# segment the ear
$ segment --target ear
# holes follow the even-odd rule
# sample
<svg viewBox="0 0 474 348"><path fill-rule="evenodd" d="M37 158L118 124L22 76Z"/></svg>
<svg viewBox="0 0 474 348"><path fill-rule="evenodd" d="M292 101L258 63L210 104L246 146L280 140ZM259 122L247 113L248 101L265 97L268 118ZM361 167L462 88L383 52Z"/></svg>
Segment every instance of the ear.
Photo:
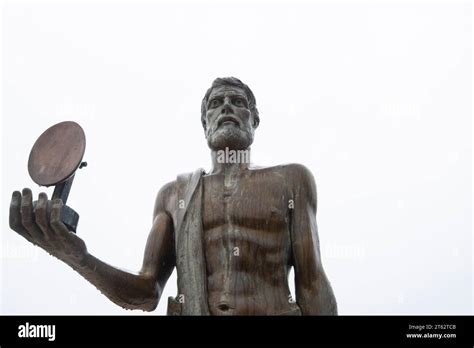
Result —
<svg viewBox="0 0 474 348"><path fill-rule="evenodd" d="M258 127L259 123L259 119L258 115L256 118L254 114L252 115L253 119L253 128L256 129Z"/></svg>
<svg viewBox="0 0 474 348"><path fill-rule="evenodd" d="M207 131L207 122L204 120L202 120L202 124L205 137L207 139L208 136Z"/></svg>

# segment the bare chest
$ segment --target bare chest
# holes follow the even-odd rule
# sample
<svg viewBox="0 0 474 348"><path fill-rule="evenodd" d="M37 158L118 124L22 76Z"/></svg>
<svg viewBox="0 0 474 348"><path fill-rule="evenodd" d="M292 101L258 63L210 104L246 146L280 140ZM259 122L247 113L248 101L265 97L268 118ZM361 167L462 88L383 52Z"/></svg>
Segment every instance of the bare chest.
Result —
<svg viewBox="0 0 474 348"><path fill-rule="evenodd" d="M264 176L250 175L234 178L222 175L206 177L204 179L203 222L204 231L212 230L221 226L231 225L241 228L276 232L286 230L289 222L289 206L291 198L289 194L282 183L278 183Z"/></svg>

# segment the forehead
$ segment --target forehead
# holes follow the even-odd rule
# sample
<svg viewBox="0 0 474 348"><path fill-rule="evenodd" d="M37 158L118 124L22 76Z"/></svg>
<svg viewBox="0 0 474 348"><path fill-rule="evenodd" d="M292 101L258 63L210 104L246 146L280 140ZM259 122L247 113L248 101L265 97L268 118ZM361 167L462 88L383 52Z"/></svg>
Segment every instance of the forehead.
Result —
<svg viewBox="0 0 474 348"><path fill-rule="evenodd" d="M235 86L229 86L225 85L227 86L222 86L214 87L212 90L210 96L209 94L209 99L216 97L236 96L240 96L246 98L247 98L247 96L245 92L242 88Z"/></svg>

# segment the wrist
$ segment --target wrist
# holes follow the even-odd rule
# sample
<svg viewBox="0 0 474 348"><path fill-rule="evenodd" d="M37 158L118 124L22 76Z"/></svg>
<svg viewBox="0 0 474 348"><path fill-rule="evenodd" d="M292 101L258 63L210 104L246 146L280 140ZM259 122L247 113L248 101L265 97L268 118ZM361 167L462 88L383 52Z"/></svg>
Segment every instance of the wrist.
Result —
<svg viewBox="0 0 474 348"><path fill-rule="evenodd" d="M62 260L65 262L74 269L77 270L87 268L88 263L89 265L89 260L91 255L86 251L72 255L71 254L67 256L66 260Z"/></svg>

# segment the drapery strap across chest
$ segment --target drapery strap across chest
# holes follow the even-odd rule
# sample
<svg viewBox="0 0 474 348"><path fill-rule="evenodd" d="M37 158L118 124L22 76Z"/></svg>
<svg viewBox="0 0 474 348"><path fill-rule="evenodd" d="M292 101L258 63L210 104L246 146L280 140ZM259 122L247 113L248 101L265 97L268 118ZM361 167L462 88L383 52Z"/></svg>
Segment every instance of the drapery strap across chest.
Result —
<svg viewBox="0 0 474 348"><path fill-rule="evenodd" d="M182 306L181 315L209 315L209 311L207 297L207 279L203 240L202 213L202 176L204 172L202 169L198 169L192 174L186 174L178 176L178 199L177 220L175 232L176 260L178 279L178 297Z"/></svg>

